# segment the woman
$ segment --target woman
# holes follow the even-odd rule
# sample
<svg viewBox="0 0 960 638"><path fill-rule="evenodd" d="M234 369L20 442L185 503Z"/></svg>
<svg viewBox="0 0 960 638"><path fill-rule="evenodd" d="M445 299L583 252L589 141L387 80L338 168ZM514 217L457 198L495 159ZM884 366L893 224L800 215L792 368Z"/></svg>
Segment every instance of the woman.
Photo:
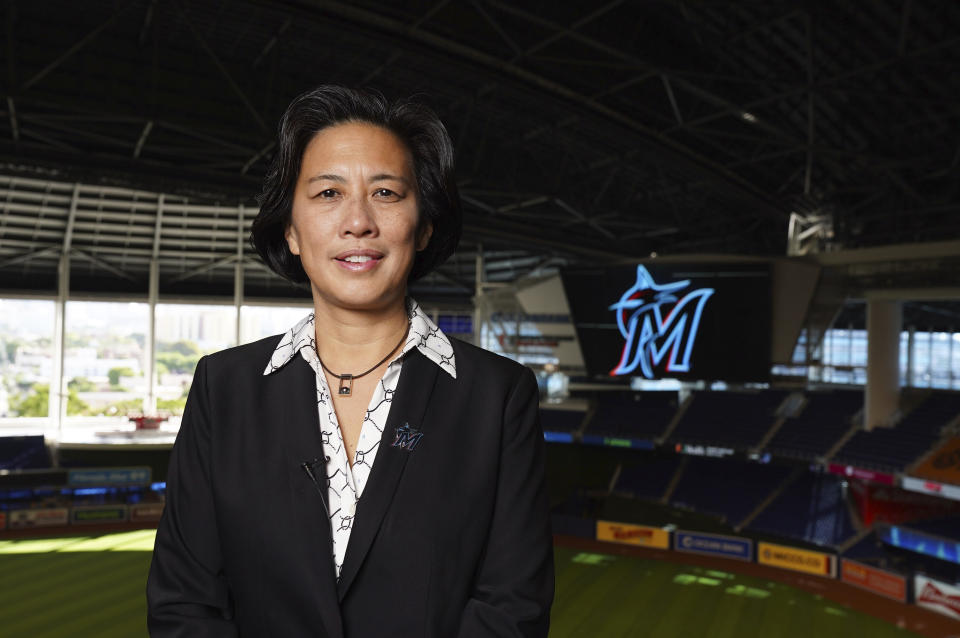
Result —
<svg viewBox="0 0 960 638"><path fill-rule="evenodd" d="M407 294L407 284L437 267L455 250L461 227L459 198L454 181L453 149L445 128L430 110L408 100L391 105L378 93L323 85L293 100L280 122L277 157L267 179L250 239L269 267L291 281L310 283L315 310L284 334L202 357L198 364L168 471L166 508L158 530L147 587L150 633L154 636L546 636L554 579L535 374L521 365L445 335Z"/></svg>

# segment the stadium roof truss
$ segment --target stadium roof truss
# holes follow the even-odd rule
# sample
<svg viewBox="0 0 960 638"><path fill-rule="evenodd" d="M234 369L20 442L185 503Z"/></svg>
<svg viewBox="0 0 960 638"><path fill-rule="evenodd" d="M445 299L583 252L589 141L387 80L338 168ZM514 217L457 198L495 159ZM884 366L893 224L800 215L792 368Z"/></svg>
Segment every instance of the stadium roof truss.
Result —
<svg viewBox="0 0 960 638"><path fill-rule="evenodd" d="M419 287L423 295L468 300L475 288L477 262L486 281L510 281L568 264L687 252L783 255L791 214L831 221L827 249L960 238L960 4L952 1L696 2L508 2L499 0L379 2L264 0L27 2L7 0L3 13L0 137L0 289L55 290L59 254L71 254L71 289L118 293L145 290L152 259L158 263L161 294L232 295L238 263L251 296L304 295L267 271L245 243L258 189L274 150L275 123L291 97L321 82L376 86L390 97L417 93L438 110L456 144L459 185L465 208L465 233L459 254Z"/></svg>

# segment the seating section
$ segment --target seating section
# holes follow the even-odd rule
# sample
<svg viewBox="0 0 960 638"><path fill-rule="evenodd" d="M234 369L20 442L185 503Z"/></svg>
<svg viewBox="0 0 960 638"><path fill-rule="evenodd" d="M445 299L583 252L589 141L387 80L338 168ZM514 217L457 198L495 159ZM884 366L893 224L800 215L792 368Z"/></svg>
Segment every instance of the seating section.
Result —
<svg viewBox="0 0 960 638"><path fill-rule="evenodd" d="M51 460L42 435L34 436L14 436L0 437L0 470L29 469L35 469L50 468Z"/></svg>
<svg viewBox="0 0 960 638"><path fill-rule="evenodd" d="M960 541L960 516L950 516L950 517L906 523L905 526L930 534L938 536L946 539Z"/></svg>
<svg viewBox="0 0 960 638"><path fill-rule="evenodd" d="M596 410L585 432L590 434L621 438L630 438L652 440L662 435L677 411L677 394L673 392L598 392L596 399Z"/></svg>
<svg viewBox="0 0 960 638"><path fill-rule="evenodd" d="M680 464L682 458L678 455L664 456L655 456L644 454L639 463L628 466L624 466L614 487L614 491L631 495L644 500L657 500L661 498Z"/></svg>
<svg viewBox="0 0 960 638"><path fill-rule="evenodd" d="M585 417L585 412L572 410L548 409L541 409L540 413L542 429L547 432L564 432L564 433L576 431L581 425Z"/></svg>
<svg viewBox="0 0 960 638"><path fill-rule="evenodd" d="M696 392L691 403L670 438L671 442L721 446L737 449L746 449L757 445L775 422L775 412L788 393L779 389L753 393L723 392Z"/></svg>
<svg viewBox="0 0 960 638"><path fill-rule="evenodd" d="M846 443L833 460L839 463L889 471L900 471L930 449L940 437L942 428L960 413L960 393L936 392L892 428L876 428L871 431L860 431Z"/></svg>
<svg viewBox="0 0 960 638"><path fill-rule="evenodd" d="M723 459L690 457L687 465L669 501L674 505L720 516L732 525L736 525L755 509L766 497L789 476L790 468L735 460L728 458Z"/></svg>
<svg viewBox="0 0 960 638"><path fill-rule="evenodd" d="M793 482L756 517L750 526L751 530L798 538L821 545L837 546L855 534L855 529L850 520L849 512L846 505L840 477L832 475L807 472Z"/></svg>
<svg viewBox="0 0 960 638"><path fill-rule="evenodd" d="M871 564L881 564L887 557L887 553L882 542L878 538L875 532L871 532L862 538L846 550L841 556L845 558Z"/></svg>
<svg viewBox="0 0 960 638"><path fill-rule="evenodd" d="M767 449L771 454L809 460L823 455L851 428L851 419L863 406L863 392L859 390L843 390L839 391L812 392L807 395L807 403L798 417L787 419L768 445Z"/></svg>

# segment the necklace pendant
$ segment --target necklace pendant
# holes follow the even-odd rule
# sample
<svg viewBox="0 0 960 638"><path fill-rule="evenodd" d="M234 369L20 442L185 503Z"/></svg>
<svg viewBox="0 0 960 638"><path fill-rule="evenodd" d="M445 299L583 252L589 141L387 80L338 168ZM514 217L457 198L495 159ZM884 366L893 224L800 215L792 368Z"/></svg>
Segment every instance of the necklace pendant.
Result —
<svg viewBox="0 0 960 638"><path fill-rule="evenodd" d="M342 374L339 378L338 396L351 396L352 392L353 375L349 374Z"/></svg>

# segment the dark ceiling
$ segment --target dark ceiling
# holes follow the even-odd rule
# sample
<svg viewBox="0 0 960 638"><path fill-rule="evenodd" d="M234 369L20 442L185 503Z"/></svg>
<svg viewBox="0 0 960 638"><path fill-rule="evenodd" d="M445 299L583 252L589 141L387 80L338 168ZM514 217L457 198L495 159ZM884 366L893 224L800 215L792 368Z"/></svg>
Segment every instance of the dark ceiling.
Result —
<svg viewBox="0 0 960 638"><path fill-rule="evenodd" d="M392 98L417 93L438 111L454 139L466 219L461 253L428 283L463 299L472 294L474 255L482 243L490 280L509 280L569 263L661 254L708 252L783 255L790 213L833 216L835 245L847 247L960 238L960 4L954 0L659 2L456 1L356 2L241 0L177 1L7 0L3 8L0 139L0 174L165 192L205 204L252 204L273 149L276 120L292 96L323 82L376 87ZM45 244L22 243L0 256L22 270Z"/></svg>

